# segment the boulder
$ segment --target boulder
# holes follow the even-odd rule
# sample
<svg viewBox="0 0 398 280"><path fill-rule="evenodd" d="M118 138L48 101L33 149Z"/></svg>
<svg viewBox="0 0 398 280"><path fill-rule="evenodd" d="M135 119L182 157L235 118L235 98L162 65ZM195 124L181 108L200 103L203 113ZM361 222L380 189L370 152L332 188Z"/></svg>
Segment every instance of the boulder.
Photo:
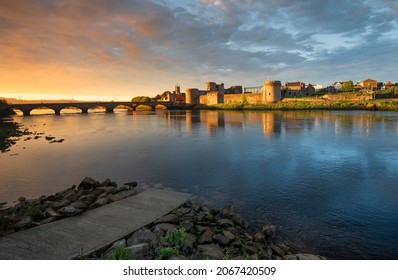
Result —
<svg viewBox="0 0 398 280"><path fill-rule="evenodd" d="M86 210L89 206L90 205L82 201L74 201L76 202L72 202L72 203L68 205L71 207L73 207L77 209Z"/></svg>
<svg viewBox="0 0 398 280"><path fill-rule="evenodd" d="M253 237L254 241L259 243L263 243L265 240L265 236L262 232L258 232L254 234Z"/></svg>
<svg viewBox="0 0 398 280"><path fill-rule="evenodd" d="M266 239L272 238L274 236L276 228L276 226L272 224L268 224L264 226L263 225L262 232L265 236Z"/></svg>
<svg viewBox="0 0 398 280"><path fill-rule="evenodd" d="M61 214L49 207L50 208L47 208L44 212L44 214L48 217L52 217L56 218L61 217Z"/></svg>
<svg viewBox="0 0 398 280"><path fill-rule="evenodd" d="M234 222L232 220L228 219L219 219L218 221L217 219L217 224L223 228L225 228L225 229L231 226L232 227L234 226Z"/></svg>
<svg viewBox="0 0 398 280"><path fill-rule="evenodd" d="M228 245L230 241L230 239L224 235L222 234L215 234L213 237L213 239L217 241L219 243L223 245Z"/></svg>
<svg viewBox="0 0 398 280"><path fill-rule="evenodd" d="M278 256L282 258L286 255L285 254L279 247L274 244L270 244L270 247L274 253Z"/></svg>
<svg viewBox="0 0 398 280"><path fill-rule="evenodd" d="M198 246L199 252L203 257L205 259L209 259L220 260L224 258L224 254L220 247L216 244L211 244L207 245L200 245Z"/></svg>
<svg viewBox="0 0 398 280"><path fill-rule="evenodd" d="M176 225L165 223L161 223L154 226L157 227L160 229L165 232L172 231L176 230Z"/></svg>
<svg viewBox="0 0 398 280"><path fill-rule="evenodd" d="M83 211L80 209L76 209L75 207L67 206L62 208L58 211L62 214L66 216L73 216L81 213Z"/></svg>
<svg viewBox="0 0 398 280"><path fill-rule="evenodd" d="M173 214L169 214L169 215L164 216L158 219L154 222L155 225L160 223L164 223L177 224L179 221L179 219L177 215Z"/></svg>
<svg viewBox="0 0 398 280"><path fill-rule="evenodd" d="M231 219L232 221L241 227L241 228L246 229L248 226L249 225L247 221L243 219L240 215L234 215Z"/></svg>
<svg viewBox="0 0 398 280"><path fill-rule="evenodd" d="M49 217L41 221L40 222L41 225L53 222L58 219L55 217Z"/></svg>
<svg viewBox="0 0 398 280"><path fill-rule="evenodd" d="M201 244L210 243L212 242L213 237L214 233L209 229L205 231L200 237L198 242Z"/></svg>
<svg viewBox="0 0 398 280"><path fill-rule="evenodd" d="M191 230L194 226L194 224L190 221L183 221L180 225L181 227L185 229L186 232L190 232Z"/></svg>
<svg viewBox="0 0 398 280"><path fill-rule="evenodd" d="M51 205L50 207L55 210L57 210L66 206L70 204L70 201L65 199L58 201L54 201Z"/></svg>
<svg viewBox="0 0 398 280"><path fill-rule="evenodd" d="M187 237L185 241L186 246L190 249L193 249L195 244L197 243L197 239L195 235L190 233L187 233Z"/></svg>
<svg viewBox="0 0 398 280"><path fill-rule="evenodd" d="M107 197L98 199L93 203L89 206L89 209L92 209L103 206L110 202L109 198Z"/></svg>
<svg viewBox="0 0 398 280"><path fill-rule="evenodd" d="M16 222L15 228L18 229L22 229L30 227L33 221L31 217L26 217L28 218L24 218L17 223Z"/></svg>
<svg viewBox="0 0 398 280"><path fill-rule="evenodd" d="M228 230L223 230L224 237L225 235L229 240L229 242L235 239L235 235Z"/></svg>
<svg viewBox="0 0 398 280"><path fill-rule="evenodd" d="M97 183L93 178L89 177L85 177L80 183L78 187L79 191L81 189L87 189L85 190L93 188L97 185Z"/></svg>
<svg viewBox="0 0 398 280"><path fill-rule="evenodd" d="M147 243L156 244L158 239L157 238L156 234L154 233L150 230L144 227L143 227L134 232L132 236L127 240L127 246L137 245L138 244L143 243Z"/></svg>
<svg viewBox="0 0 398 280"><path fill-rule="evenodd" d="M233 206L232 205L228 205L224 207L221 210L221 217L227 219L231 219L235 214L235 210Z"/></svg>
<svg viewBox="0 0 398 280"><path fill-rule="evenodd" d="M142 259L142 258L150 253L150 245L147 243L138 243L140 244L135 244L126 248L126 249L131 255L133 259Z"/></svg>

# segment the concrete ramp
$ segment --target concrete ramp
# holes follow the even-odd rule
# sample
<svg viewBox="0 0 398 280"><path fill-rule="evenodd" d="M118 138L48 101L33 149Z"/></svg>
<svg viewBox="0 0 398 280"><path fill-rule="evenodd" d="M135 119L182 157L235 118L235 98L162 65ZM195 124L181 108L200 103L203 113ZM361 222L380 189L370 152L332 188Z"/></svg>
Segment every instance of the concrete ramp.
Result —
<svg viewBox="0 0 398 280"><path fill-rule="evenodd" d="M125 237L134 231L152 222L175 209L191 197L190 194L159 189L150 188L138 194L84 213L80 215L67 218L48 224L10 234L0 238L0 259L15 260L15 259L26 260L63 260L75 258L81 255L86 255Z"/></svg>

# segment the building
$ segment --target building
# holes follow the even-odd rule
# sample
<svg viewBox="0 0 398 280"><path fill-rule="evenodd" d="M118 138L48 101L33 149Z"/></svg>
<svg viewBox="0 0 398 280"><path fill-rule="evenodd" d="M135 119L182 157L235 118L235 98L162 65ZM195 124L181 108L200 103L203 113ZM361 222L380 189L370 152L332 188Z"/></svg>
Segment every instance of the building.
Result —
<svg viewBox="0 0 398 280"><path fill-rule="evenodd" d="M377 90L378 86L378 82L376 80L370 79L366 79L366 80L359 82L358 85L359 86L363 89L366 90Z"/></svg>
<svg viewBox="0 0 398 280"><path fill-rule="evenodd" d="M283 89L283 93L284 97L291 97L302 96L306 95L306 90L305 83L299 81L295 82L290 82L286 81Z"/></svg>

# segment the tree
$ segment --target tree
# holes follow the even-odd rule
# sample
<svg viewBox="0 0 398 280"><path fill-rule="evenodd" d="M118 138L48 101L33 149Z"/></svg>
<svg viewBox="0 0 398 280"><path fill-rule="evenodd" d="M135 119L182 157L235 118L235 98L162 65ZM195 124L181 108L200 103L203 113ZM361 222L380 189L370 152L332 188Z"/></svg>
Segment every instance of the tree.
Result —
<svg viewBox="0 0 398 280"><path fill-rule="evenodd" d="M165 99L167 96L168 95L172 93L170 91L166 91L162 93L161 98L161 99Z"/></svg>
<svg viewBox="0 0 398 280"><path fill-rule="evenodd" d="M147 96L138 96L133 98L132 97L132 102L150 102L151 100L151 98Z"/></svg>
<svg viewBox="0 0 398 280"><path fill-rule="evenodd" d="M159 95L156 95L154 99L157 100L161 99L162 98L161 95L157 94Z"/></svg>
<svg viewBox="0 0 398 280"><path fill-rule="evenodd" d="M353 81L350 80L348 81L343 82L342 87L341 85L340 91L345 92L352 92L354 90L354 86Z"/></svg>
<svg viewBox="0 0 398 280"><path fill-rule="evenodd" d="M387 94L397 94L398 92L398 88L396 87L390 87L384 92Z"/></svg>

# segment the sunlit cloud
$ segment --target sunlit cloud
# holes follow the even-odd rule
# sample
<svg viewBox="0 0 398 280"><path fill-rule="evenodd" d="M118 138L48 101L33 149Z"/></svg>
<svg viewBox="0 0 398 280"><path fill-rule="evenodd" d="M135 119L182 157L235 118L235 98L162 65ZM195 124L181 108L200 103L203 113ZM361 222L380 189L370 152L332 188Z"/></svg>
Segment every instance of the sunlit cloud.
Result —
<svg viewBox="0 0 398 280"><path fill-rule="evenodd" d="M172 88L177 82L183 87L203 87L207 79L231 85L256 86L268 77L280 80L302 80L306 82L328 84L336 80L347 79L358 80L370 77L382 81L397 79L391 74L397 71L398 24L396 15L398 10L397 1L381 0L328 0L324 1L308 0L304 1L282 0L255 1L251 0L200 0L196 1L148 0L68 0L41 1L3 0L0 15L0 93L49 93L70 95L77 94L117 96L128 98L138 95L154 96Z"/></svg>

